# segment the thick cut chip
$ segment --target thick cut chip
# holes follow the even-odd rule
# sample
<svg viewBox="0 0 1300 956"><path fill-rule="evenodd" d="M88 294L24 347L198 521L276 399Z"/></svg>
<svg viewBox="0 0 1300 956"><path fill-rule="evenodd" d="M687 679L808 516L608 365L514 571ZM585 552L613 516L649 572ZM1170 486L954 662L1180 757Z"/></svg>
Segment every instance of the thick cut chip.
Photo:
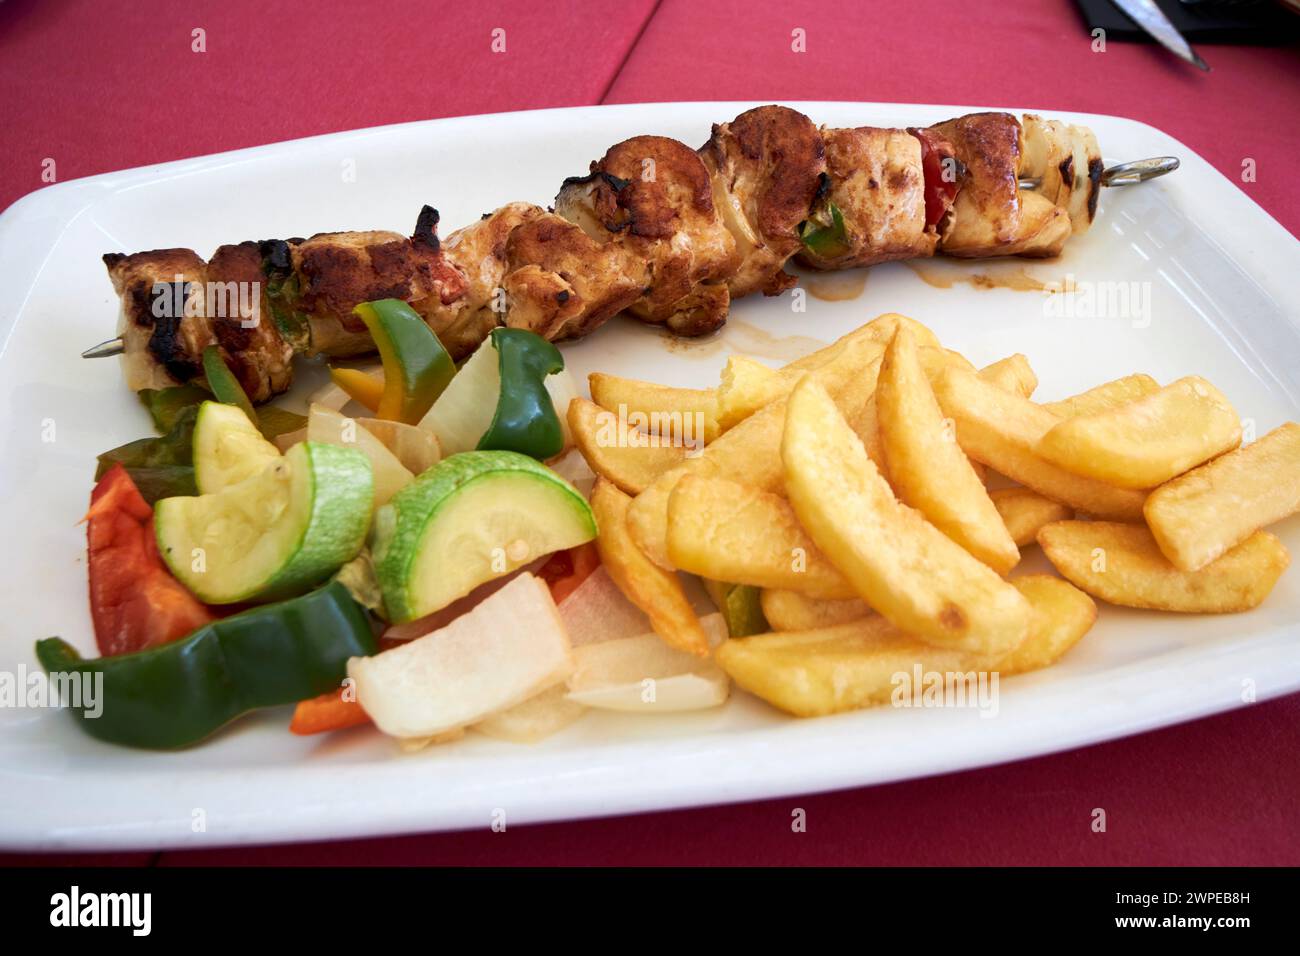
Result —
<svg viewBox="0 0 1300 956"><path fill-rule="evenodd" d="M649 616L653 629L670 646L700 656L707 656L710 650L707 637L677 576L657 566L637 548L627 530L627 510L630 499L607 479L598 478L594 487L591 504L599 530L596 544L606 571L626 597Z"/></svg>
<svg viewBox="0 0 1300 956"><path fill-rule="evenodd" d="M889 480L900 500L920 511L936 527L971 554L1003 575L1019 561L1019 551L981 480L956 441L951 421L946 419L935 399L909 329L902 325L884 355L875 397L880 423L880 438L888 465Z"/></svg>
<svg viewBox="0 0 1300 956"><path fill-rule="evenodd" d="M759 635L726 642L717 650L717 661L739 686L794 716L818 716L886 703L906 708L924 700L922 685L933 674L942 681L943 705L996 708L999 686L995 679L1053 663L1082 637L1095 621L1096 609L1091 599L1070 585L1050 576L1036 575L1017 578L1012 582L1031 607L1029 632L1015 649L1003 655L990 656L937 647L904 632L879 615L824 629Z"/></svg>
<svg viewBox="0 0 1300 956"><path fill-rule="evenodd" d="M687 475L678 482L670 498L667 545L669 557L676 568L710 579L768 588L787 588L822 598L854 598L855 592L843 575L827 560L800 525L792 507L783 497L724 479Z"/></svg>
<svg viewBox="0 0 1300 956"><path fill-rule="evenodd" d="M599 373L591 373L588 378L591 395L596 404L623 417L634 426L682 444L712 441L718 434L716 418L716 395L713 389L699 389L675 387Z"/></svg>
<svg viewBox="0 0 1300 956"><path fill-rule="evenodd" d="M812 377L806 377L789 398L782 448L787 495L809 536L849 580L861 598L900 627L940 645L985 653L1003 653L1019 643L1028 628L1029 608L1019 592L924 519L921 514L898 501L829 395Z"/></svg>
<svg viewBox="0 0 1300 956"><path fill-rule="evenodd" d="M719 431L725 432L766 405L785 397L805 372L801 369L773 369L747 356L734 354L727 360L717 392L717 416Z"/></svg>
<svg viewBox="0 0 1300 956"><path fill-rule="evenodd" d="M658 435L648 434L621 421L616 414L582 398L573 398L569 405L567 419L577 447L594 472L608 479L629 494L638 494L661 475L685 460L688 450Z"/></svg>
<svg viewBox="0 0 1300 956"><path fill-rule="evenodd" d="M838 600L814 598L800 592L786 589L763 589L760 594L760 604L765 618L773 631L798 631L820 629L858 620L875 612L860 598Z"/></svg>
<svg viewBox="0 0 1300 956"><path fill-rule="evenodd" d="M684 474L692 473L718 476L742 482L760 490L778 492L782 489L782 469L779 449L788 401L781 399L768 404L717 439L700 454L662 476L636 498L630 510L629 523L634 538L643 551L664 568L673 567L667 553L667 508L672 489ZM865 336L850 338L832 358L808 373L842 403L847 415L856 416L874 392L879 365L880 344Z"/></svg>
<svg viewBox="0 0 1300 956"><path fill-rule="evenodd" d="M1068 471L1129 489L1151 488L1239 445L1242 429L1238 415L1220 391L1202 377L1188 376L1148 395L1118 407L1062 420L1045 434L1038 447L1043 456Z"/></svg>
<svg viewBox="0 0 1300 956"><path fill-rule="evenodd" d="M1207 565L1259 529L1300 511L1300 425L1290 421L1249 445L1230 452L1153 490L1144 509L1147 522L1164 555L1182 571L1195 571Z"/></svg>
<svg viewBox="0 0 1300 956"><path fill-rule="evenodd" d="M1071 509L1030 489L1021 487L1008 487L990 491L990 497L1002 518L1005 526L1019 548L1035 543L1038 532L1044 525L1074 517Z"/></svg>
<svg viewBox="0 0 1300 956"><path fill-rule="evenodd" d="M938 338L929 328L914 319L895 313L885 313L842 337L832 344L789 363L784 369L812 370L825 364L851 343L864 339L875 342L881 351L892 338L900 324L908 326L913 332L921 345L937 349L941 348Z"/></svg>
<svg viewBox="0 0 1300 956"><path fill-rule="evenodd" d="M1144 373L1136 373L1097 386L1084 392L1060 401L1045 403L1042 407L1062 418L1091 414L1121 406L1160 390L1160 386L1154 378Z"/></svg>
<svg viewBox="0 0 1300 956"><path fill-rule="evenodd" d="M1033 615L1027 638L997 664L997 669L1005 676L1040 669L1051 665L1067 652L1095 624L1098 607L1088 595L1069 583L1052 575L1036 574L1016 577L1011 581L1029 601Z"/></svg>
<svg viewBox="0 0 1300 956"><path fill-rule="evenodd" d="M1119 488L1096 479L1074 474L1045 459L1036 449L1043 436L1061 421L1056 415L1027 400L991 385L971 373L949 368L935 382L935 395L945 413L955 421L958 442L968 455L1022 485L1084 513L1117 520L1141 521L1145 492Z"/></svg>
<svg viewBox="0 0 1300 956"><path fill-rule="evenodd" d="M979 375L983 380L1002 389L1027 399L1032 396L1038 385L1038 379L1025 355L1017 353L990 364L979 371Z"/></svg>
<svg viewBox="0 0 1300 956"><path fill-rule="evenodd" d="M1275 536L1259 530L1210 564L1191 572L1179 570L1163 555L1149 529L1141 525L1106 522L1063 521L1044 526L1037 539L1050 561L1065 577L1091 595L1116 605L1191 613L1227 613L1251 610L1263 601L1289 563L1289 553Z"/></svg>

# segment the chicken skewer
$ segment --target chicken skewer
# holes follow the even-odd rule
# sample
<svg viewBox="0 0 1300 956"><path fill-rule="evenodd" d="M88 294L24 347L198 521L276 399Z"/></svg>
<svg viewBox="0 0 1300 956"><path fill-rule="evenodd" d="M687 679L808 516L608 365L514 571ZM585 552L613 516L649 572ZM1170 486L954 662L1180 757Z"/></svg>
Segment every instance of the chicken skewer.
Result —
<svg viewBox="0 0 1300 956"><path fill-rule="evenodd" d="M264 401L290 387L294 354L345 356L371 353L374 344L351 308L362 301L395 297L411 303L456 358L469 353L498 325L527 328L553 341L584 335L622 311L681 335L707 334L725 323L731 300L757 291L777 295L798 281L783 268L792 257L815 269L837 269L938 254L968 257L1057 255L1069 238L1092 224L1100 187L1138 181L1176 169L1177 159L1145 160L1105 170L1091 131L1027 114L1021 122L1005 113L971 114L925 129L819 128L795 109L766 105L717 126L699 151L664 136L639 136L615 145L582 176L564 181L552 211L527 203L510 203L439 241L437 211L425 206L410 237L391 232L349 232L221 246L207 263L189 249L103 257L122 304L118 337L82 353L88 358L122 353L129 387L137 389L203 381L200 355L215 343L252 400Z"/></svg>

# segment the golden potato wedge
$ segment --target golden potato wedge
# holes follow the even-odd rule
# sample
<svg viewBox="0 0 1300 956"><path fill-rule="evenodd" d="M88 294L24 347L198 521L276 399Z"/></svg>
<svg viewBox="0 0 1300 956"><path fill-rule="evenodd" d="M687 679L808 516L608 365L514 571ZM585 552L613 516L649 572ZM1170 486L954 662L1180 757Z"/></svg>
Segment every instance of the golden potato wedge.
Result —
<svg viewBox="0 0 1300 956"><path fill-rule="evenodd" d="M847 580L825 557L801 527L789 502L779 495L754 489L731 480L687 474L678 481L669 500L667 545L669 558L675 568L711 579L768 588L786 588L823 598L851 598L857 596Z"/></svg>
<svg viewBox="0 0 1300 956"><path fill-rule="evenodd" d="M1191 613L1228 613L1250 610L1262 602L1290 562L1288 552L1275 536L1259 530L1207 566L1192 572L1179 570L1164 556L1149 529L1142 525L1107 522L1063 521L1047 525L1039 531L1038 541L1051 562L1066 578L1091 595L1116 605Z"/></svg>
<svg viewBox="0 0 1300 956"><path fill-rule="evenodd" d="M598 477L594 486L591 503L599 531L596 544L604 568L623 594L647 615L655 632L670 646L703 657L710 653L708 638L676 575L657 566L638 549L627 530L627 509L631 499L607 479Z"/></svg>
<svg viewBox="0 0 1300 956"><path fill-rule="evenodd" d="M1241 444L1241 424L1238 415L1224 395L1209 382L1197 376L1188 376L1144 397L1119 407L1064 419L1046 432L1038 446L1043 457L1068 471L1125 488L1144 489L1153 487Z"/></svg>
<svg viewBox="0 0 1300 956"><path fill-rule="evenodd" d="M923 675L938 675L972 706L979 702L975 694L981 680L987 689L996 677L1050 664L1079 640L1096 618L1094 602L1067 583L1043 574L1019 578L1012 582L1030 606L1030 626L1024 640L1010 653L993 657L931 645L901 630L879 615L824 629L758 635L726 642L716 650L716 660L741 688L798 717L818 716L891 702L905 706L910 704L912 684L918 667Z"/></svg>
<svg viewBox="0 0 1300 956"><path fill-rule="evenodd" d="M1038 531L1046 524L1072 518L1073 513L1071 509L1030 489L1021 487L1008 487L990 491L989 495L1005 526L1018 547L1024 547L1036 542Z"/></svg>
<svg viewBox="0 0 1300 956"><path fill-rule="evenodd" d="M859 598L837 600L814 598L800 592L786 589L763 589L760 593L760 604L765 618L773 631L799 631L820 629L858 620L875 612Z"/></svg>
<svg viewBox="0 0 1300 956"><path fill-rule="evenodd" d="M814 377L808 376L791 392L781 449L787 493L799 519L811 538L854 587L860 597L900 627L940 645L985 653L1002 653L1019 643L1028 627L1029 609L1019 592L924 519L922 515L897 500L831 398Z"/></svg>
<svg viewBox="0 0 1300 956"><path fill-rule="evenodd" d="M1004 576L1019 561L1020 553L982 482L957 443L950 419L946 419L934 396L909 328L901 326L884 354L875 396L880 425L880 439L888 466L889 481L900 500L921 512L933 525L974 556Z"/></svg>
<svg viewBox="0 0 1300 956"><path fill-rule="evenodd" d="M895 313L885 313L840 338L834 343L787 364L784 368L788 370L811 370L826 364L849 344L863 340L873 341L882 352L901 323L908 326L914 333L919 344L937 349L941 348L939 340L930 329L914 319Z"/></svg>
<svg viewBox="0 0 1300 956"><path fill-rule="evenodd" d="M990 364L979 371L979 375L983 380L1002 389L1027 399L1031 397L1038 385L1038 379L1025 355L1017 353Z"/></svg>
<svg viewBox="0 0 1300 956"><path fill-rule="evenodd" d="M1150 493L1144 511L1148 526L1165 556L1182 571L1196 571L1210 563L1257 530L1300 511L1300 425L1290 421L1251 444L1228 453L1158 487Z"/></svg>
<svg viewBox="0 0 1300 956"><path fill-rule="evenodd" d="M956 422L957 440L967 454L1014 481L1084 513L1119 520L1140 520L1146 492L1121 488L1068 471L1046 460L1036 449L1042 437L1060 421L1058 417L1020 396L1004 391L965 371L949 368L935 381L935 394L944 412Z"/></svg>
<svg viewBox="0 0 1300 956"><path fill-rule="evenodd" d="M686 460L687 449L658 435L648 434L619 421L617 414L581 397L570 400L567 417L576 446L593 471L611 481L627 494L637 495L661 475Z"/></svg>
<svg viewBox="0 0 1300 956"><path fill-rule="evenodd" d="M702 453L662 476L636 498L630 510L629 523L634 539L645 553L664 568L672 568L666 545L668 499L673 487L684 473L713 475L740 481L759 490L779 492L782 487L782 468L779 451L787 404L784 398L765 406L707 446ZM874 391L879 364L879 344L863 335L848 341L834 357L809 373L844 403L845 413L857 415Z"/></svg>
<svg viewBox="0 0 1300 956"><path fill-rule="evenodd" d="M1060 578L1045 574L1016 576L1011 582L1029 601L1033 615L1028 635L1022 643L997 663L996 669L1004 676L1040 669L1055 663L1093 626L1097 617L1097 606L1086 593Z"/></svg>
<svg viewBox="0 0 1300 956"><path fill-rule="evenodd" d="M753 487L768 490L780 489L781 476L778 449L785 416L785 401L780 400L761 409L706 447L698 457L690 458L662 475L633 500L629 510L629 529L635 542L648 557L666 570L673 567L667 553L668 502L676 483L687 474L715 475L742 478Z"/></svg>
<svg viewBox="0 0 1300 956"><path fill-rule="evenodd" d="M717 419L719 431L725 432L767 404L785 397L806 371L799 369L773 369L747 356L734 355L729 357L721 375L721 382L717 389Z"/></svg>
<svg viewBox="0 0 1300 956"><path fill-rule="evenodd" d="M1042 407L1062 418L1091 414L1121 406L1159 390L1160 386L1155 379L1144 373L1137 373L1099 385L1084 392L1060 401L1045 403Z"/></svg>
<svg viewBox="0 0 1300 956"><path fill-rule="evenodd" d="M599 373L591 373L588 378L592 399L600 406L618 415L623 408L624 419L633 425L684 445L702 439L706 444L717 437L716 395L713 389L699 389L675 387Z"/></svg>

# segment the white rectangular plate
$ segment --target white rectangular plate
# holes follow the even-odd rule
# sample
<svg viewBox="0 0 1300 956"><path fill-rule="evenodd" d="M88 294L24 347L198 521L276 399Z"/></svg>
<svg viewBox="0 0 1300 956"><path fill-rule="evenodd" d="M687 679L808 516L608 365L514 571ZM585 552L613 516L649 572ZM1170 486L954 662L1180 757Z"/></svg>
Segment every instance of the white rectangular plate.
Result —
<svg viewBox="0 0 1300 956"><path fill-rule="evenodd" d="M42 848L151 848L332 838L488 826L501 810L510 824L744 800L878 783L1002 762L1084 745L1220 711L1300 688L1300 575L1291 573L1259 610L1241 616L1183 617L1103 607L1096 628L1058 667L1006 681L994 718L972 709L875 710L809 721L789 720L742 693L717 712L655 718L594 714L536 747L512 745L476 735L408 757L370 730L305 740L288 734L286 709L247 718L203 746L181 753L136 752L95 742L57 711L0 708L0 846ZM511 199L548 202L560 184L619 139L647 131L702 143L710 127L752 104L702 103L570 109L441 120L334 135L107 175L45 188L0 217L0 394L4 394L0 495L5 542L0 561L4 606L0 670L34 669L33 641L56 633L92 653L81 526L97 452L150 432L147 417L123 384L115 361L83 362L78 351L113 334L117 306L100 255L182 245L207 256L222 242L353 228L411 229L421 203L437 206L446 232ZM872 268L859 298L833 302L807 297L805 312L793 311L790 297L743 300L723 334L704 343L670 342L652 330L619 320L563 350L575 374L598 370L680 384L709 385L732 350L789 359L887 310L912 314L979 365L1020 350L1042 379L1038 398L1054 399L1135 370L1166 380L1199 372L1221 387L1259 434L1300 413L1299 246L1277 223L1187 147L1147 125L1114 117L1060 114L1095 129L1108 162L1165 154L1182 157L1180 172L1142 187L1104 191L1099 222L1054 262L927 263L924 279L904 263ZM979 273L1004 284L1026 274L1047 281L1134 283L1150 294L1150 317L1052 317L1044 293L944 282ZM923 126L970 108L808 102L797 106L827 125ZM1293 551L1300 543L1300 522L1277 529Z"/></svg>

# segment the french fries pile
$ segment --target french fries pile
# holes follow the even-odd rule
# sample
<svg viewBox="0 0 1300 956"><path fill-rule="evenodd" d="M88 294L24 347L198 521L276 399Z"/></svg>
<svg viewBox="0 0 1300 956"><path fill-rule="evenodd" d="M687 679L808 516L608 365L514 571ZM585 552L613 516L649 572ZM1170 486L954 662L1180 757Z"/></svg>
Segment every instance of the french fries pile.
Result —
<svg viewBox="0 0 1300 956"><path fill-rule="evenodd" d="M1162 387L1147 375L1131 375L1059 402L1034 404L1037 377L1022 354L978 370L914 319L888 313L813 354L775 370L742 355L730 358L716 389L680 389L594 373L589 381L594 402L575 398L567 414L578 447L598 477L592 498L600 530L597 545L610 576L671 647L716 660L740 686L795 716L827 714L888 701L900 671L1021 673L1053 664L1089 630L1097 617L1093 597L1117 605L1180 612L1218 613L1250 610L1265 598L1290 560L1281 542L1262 528L1300 510L1300 425L1289 423L1244 447L1238 414L1213 384L1192 375ZM754 589L770 632L728 639L713 652L676 572ZM648 439L630 420L693 423L703 449L687 449L670 434ZM1009 575L1035 541L1061 575Z"/></svg>

